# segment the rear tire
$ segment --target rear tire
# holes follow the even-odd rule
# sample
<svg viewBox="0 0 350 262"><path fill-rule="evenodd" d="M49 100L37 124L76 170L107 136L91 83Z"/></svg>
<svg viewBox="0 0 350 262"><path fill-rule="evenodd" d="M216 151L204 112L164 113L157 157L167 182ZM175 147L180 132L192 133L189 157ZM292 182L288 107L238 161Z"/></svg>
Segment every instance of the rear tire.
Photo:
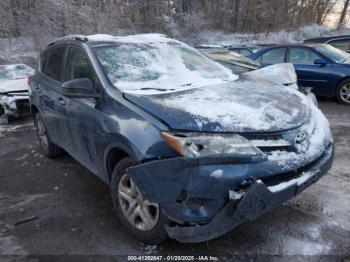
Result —
<svg viewBox="0 0 350 262"><path fill-rule="evenodd" d="M137 164L137 162L131 158L127 157L118 162L113 171L111 179L111 191L113 204L118 218L123 228L126 228L129 233L143 242L150 244L159 244L163 242L168 238L165 230L165 225L169 223L168 219L162 214L161 209L158 204L149 202L142 194L135 183L126 175L126 171L128 168ZM143 213L145 209L152 211L144 217L150 217L151 222L143 223L146 225L142 225L144 216L139 216L138 214ZM134 187L134 193L138 192L135 197L131 194L124 196L122 195L129 190L123 188L123 184L130 187L130 193ZM127 199L132 199L126 202L126 206L122 203ZM137 209L139 212L135 215ZM152 206L153 211L149 207ZM126 213L130 213L129 217ZM138 218L138 224L136 222ZM149 204L142 204L147 203Z"/></svg>
<svg viewBox="0 0 350 262"><path fill-rule="evenodd" d="M350 79L346 79L341 82L340 83L337 88L336 92L336 96L339 102L340 102L343 104L350 105Z"/></svg>
<svg viewBox="0 0 350 262"><path fill-rule="evenodd" d="M47 129L40 114L36 113L34 117L35 127L36 127L36 131L40 146L45 156L49 157L50 158L54 158L60 156L63 152L61 148L51 142L48 135Z"/></svg>

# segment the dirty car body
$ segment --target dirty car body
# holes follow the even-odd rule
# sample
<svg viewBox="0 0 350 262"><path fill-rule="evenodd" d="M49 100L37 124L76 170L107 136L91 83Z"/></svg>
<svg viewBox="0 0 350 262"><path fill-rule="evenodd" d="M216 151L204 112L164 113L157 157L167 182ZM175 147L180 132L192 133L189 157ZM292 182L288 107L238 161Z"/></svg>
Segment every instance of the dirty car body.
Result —
<svg viewBox="0 0 350 262"><path fill-rule="evenodd" d="M27 77L34 74L34 69L26 65L22 64L17 64L13 65L0 65L0 117L7 121L8 117L17 117L30 114L29 105L29 97L28 90Z"/></svg>
<svg viewBox="0 0 350 262"><path fill-rule="evenodd" d="M81 94L69 95L61 88L66 86L68 68L64 65L57 75L58 79L54 82L47 77L41 64L31 82L31 98L32 112L42 114L50 140L63 149L107 183L111 185L111 175L113 168L121 158L128 155L139 163L127 169L127 174L135 183L146 198L159 205L162 213L170 222L163 225L169 237L182 242L198 242L208 240L223 234L245 221L250 221L286 201L316 181L330 169L333 158L333 141L327 120L311 100L299 92L273 83L241 78L234 75L226 68L204 56L194 49L180 42L160 35L149 34L123 37L98 35L81 38L69 38L54 43L44 52L55 53L59 47L63 55L62 60L66 61L71 49L78 48L88 59L93 68L93 79L97 83L94 96L85 97ZM50 98L46 101L45 86L51 91Z"/></svg>

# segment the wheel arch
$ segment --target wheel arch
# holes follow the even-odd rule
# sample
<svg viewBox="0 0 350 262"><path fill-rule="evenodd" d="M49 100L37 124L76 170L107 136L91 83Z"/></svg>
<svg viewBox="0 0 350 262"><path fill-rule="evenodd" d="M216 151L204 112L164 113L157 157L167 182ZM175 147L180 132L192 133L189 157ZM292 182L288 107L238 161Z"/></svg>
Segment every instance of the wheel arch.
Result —
<svg viewBox="0 0 350 262"><path fill-rule="evenodd" d="M106 149L104 155L104 165L106 177L109 182L114 168L118 162L124 158L129 157L130 157L138 161L140 160L140 156L132 150L127 146L119 142L112 142Z"/></svg>

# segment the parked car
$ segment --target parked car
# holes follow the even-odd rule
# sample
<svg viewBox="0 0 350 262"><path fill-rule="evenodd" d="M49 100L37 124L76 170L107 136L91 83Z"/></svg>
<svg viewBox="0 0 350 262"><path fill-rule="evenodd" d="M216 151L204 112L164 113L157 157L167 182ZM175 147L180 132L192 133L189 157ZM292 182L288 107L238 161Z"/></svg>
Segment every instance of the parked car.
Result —
<svg viewBox="0 0 350 262"><path fill-rule="evenodd" d="M204 50L213 50L222 49L229 50L247 57L248 56L262 48L256 45L216 45L202 44L204 45L199 45L195 46L195 48L201 51Z"/></svg>
<svg viewBox="0 0 350 262"><path fill-rule="evenodd" d="M252 45L229 45L224 47L231 51L235 52L247 57L253 53L259 50L260 48L260 47Z"/></svg>
<svg viewBox="0 0 350 262"><path fill-rule="evenodd" d="M245 72L256 70L261 68L261 65L253 60L243 55L228 50L224 48L218 48L214 49L199 49L202 53L211 59L216 61L228 68L235 74L239 75Z"/></svg>
<svg viewBox="0 0 350 262"><path fill-rule="evenodd" d="M251 79L240 79L226 68L208 58L193 48L181 42L156 34L120 37L107 35L81 36L70 36L51 43L40 56L38 67L30 82L30 102L39 141L43 151L49 157L56 157L64 150L110 186L113 203L121 225L140 240L151 243L160 243L168 237L184 242L200 242L222 235L245 221L250 221L288 200L315 182L330 169L333 159L333 140L327 119L311 101L298 91Z"/></svg>
<svg viewBox="0 0 350 262"><path fill-rule="evenodd" d="M350 53L350 35L340 35L338 36L320 37L316 38L312 38L304 40L304 43L318 43L329 44L336 48L338 48L348 53Z"/></svg>
<svg viewBox="0 0 350 262"><path fill-rule="evenodd" d="M272 65L264 68L257 62L249 58L228 50L224 49L209 49L207 50L201 50L201 52L210 58L218 62L229 69L235 74L239 75L244 76L254 77L257 81L262 80L266 80L281 85L291 88L293 88L300 91L310 98L318 106L317 98L311 91L311 89L298 86L297 81L297 77L293 65L288 63L284 63Z"/></svg>
<svg viewBox="0 0 350 262"><path fill-rule="evenodd" d="M34 69L26 65L22 64L15 64L13 65L0 65L0 124L7 124L9 118L13 117L12 118L30 114L29 102L28 87L27 81L27 77L34 74Z"/></svg>
<svg viewBox="0 0 350 262"><path fill-rule="evenodd" d="M284 45L276 46L259 51L249 56L254 60L259 62L264 66L268 66L272 64L287 62L293 64L298 77L298 81L299 85L313 88L313 92L318 96L335 97L341 102L350 106L350 55L341 50L325 44L296 44L294 45Z"/></svg>

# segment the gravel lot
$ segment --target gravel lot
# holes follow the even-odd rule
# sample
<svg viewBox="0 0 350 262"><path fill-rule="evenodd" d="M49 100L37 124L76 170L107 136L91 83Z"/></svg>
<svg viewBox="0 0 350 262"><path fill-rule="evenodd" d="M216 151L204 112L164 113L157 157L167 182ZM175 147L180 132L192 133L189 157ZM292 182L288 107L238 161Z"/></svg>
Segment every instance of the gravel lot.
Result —
<svg viewBox="0 0 350 262"><path fill-rule="evenodd" d="M0 258L8 260L21 258L7 255L31 255L35 257L45 255L188 255L235 256L241 257L262 255L287 255L292 259L296 255L301 255L300 259L314 259L316 255L332 255L325 258L340 260L350 254L350 108L336 103L323 101L319 105L329 119L332 127L336 148L336 155L334 165L331 171L317 183L289 202L267 214L252 223L245 223L229 233L215 240L199 244L181 244L170 240L160 246L148 246L137 241L127 234L116 221L111 201L109 188L74 160L67 155L54 160L48 159L41 154L30 118L16 121L10 126L0 126L0 254Z"/></svg>

